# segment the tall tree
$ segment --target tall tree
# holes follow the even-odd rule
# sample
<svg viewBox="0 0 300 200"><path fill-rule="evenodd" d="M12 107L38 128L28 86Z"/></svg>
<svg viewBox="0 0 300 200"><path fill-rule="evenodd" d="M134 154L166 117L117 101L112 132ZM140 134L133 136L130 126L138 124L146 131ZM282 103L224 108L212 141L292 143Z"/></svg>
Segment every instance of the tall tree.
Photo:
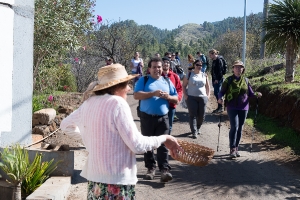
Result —
<svg viewBox="0 0 300 200"><path fill-rule="evenodd" d="M142 50L141 45L147 42L151 44L149 39L150 37L147 31L143 27L139 27L133 20L125 20L127 21L111 22L102 23L92 34L96 36L92 41L91 39L89 45L94 49L95 55L101 58L108 56L114 59L114 61L128 67L130 61L133 57L135 52Z"/></svg>
<svg viewBox="0 0 300 200"><path fill-rule="evenodd" d="M269 15L267 19L263 23L263 27L267 32L263 40L271 52L276 52L281 51L286 53L286 65L285 82L292 82L294 79L295 70L297 61L297 54L299 50L300 44L300 0L284 0L280 1L278 0L274 0L274 4L269 4Z"/></svg>
<svg viewBox="0 0 300 200"><path fill-rule="evenodd" d="M95 4L95 0L61 0L57 1L49 0L35 0L35 12L34 35L34 67L33 84L36 85L36 78L38 75L39 68L46 59L63 59L70 50L78 48L81 40L87 31L92 29L93 22L91 20L93 17L92 10Z"/></svg>

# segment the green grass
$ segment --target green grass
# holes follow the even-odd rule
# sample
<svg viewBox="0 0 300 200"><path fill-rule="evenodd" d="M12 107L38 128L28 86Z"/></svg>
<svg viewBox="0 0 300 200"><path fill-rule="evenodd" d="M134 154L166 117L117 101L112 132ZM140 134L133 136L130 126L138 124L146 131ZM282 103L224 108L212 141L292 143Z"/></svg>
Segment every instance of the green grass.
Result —
<svg viewBox="0 0 300 200"><path fill-rule="evenodd" d="M250 76L252 75L253 77L250 81L250 82L254 89L257 88L268 90L270 93L274 93L276 91L280 91L281 93L285 93L285 95L288 95L296 97L297 99L300 98L300 89L299 85L300 81L300 71L296 69L296 70L293 83L285 83L285 68L282 69L274 72L263 75L258 76L258 71L259 71L263 69L258 67L256 71L250 71L253 73L248 73L245 75Z"/></svg>
<svg viewBox="0 0 300 200"><path fill-rule="evenodd" d="M258 113L257 118L257 120L255 128L261 132L265 135L267 140L270 140L275 142L284 146L290 147L293 151L299 154L300 152L300 135L296 131L291 128L280 126L278 121L262 115ZM246 124L253 127L254 123L254 120L255 112L250 110L248 116L246 120Z"/></svg>
<svg viewBox="0 0 300 200"><path fill-rule="evenodd" d="M246 70L246 76L253 76L250 82L254 90L260 90L267 91L270 93L274 93L279 91L282 95L296 97L296 99L300 99L300 89L299 85L300 81L300 71L297 66L296 70L293 83L285 83L285 68L271 73L260 75L264 67L275 65L283 62L285 65L285 60L279 60L269 63L272 61L267 61L267 63L262 61L250 61ZM265 135L266 139L291 149L295 152L300 153L300 134L291 128L286 127L278 121L262 115L258 113L257 119L256 128ZM253 126L254 122L255 111L250 111L246 120L246 124Z"/></svg>

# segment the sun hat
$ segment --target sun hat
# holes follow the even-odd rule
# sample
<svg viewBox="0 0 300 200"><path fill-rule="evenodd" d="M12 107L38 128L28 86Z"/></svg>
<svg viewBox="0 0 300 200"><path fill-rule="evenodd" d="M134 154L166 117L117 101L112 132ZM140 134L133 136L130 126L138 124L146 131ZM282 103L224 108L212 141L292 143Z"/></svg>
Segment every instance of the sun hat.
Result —
<svg viewBox="0 0 300 200"><path fill-rule="evenodd" d="M233 67L236 66L242 66L244 69L244 63L242 61L238 60L236 60L235 62L234 60Z"/></svg>
<svg viewBox="0 0 300 200"><path fill-rule="evenodd" d="M128 74L124 66L120 64L113 64L111 65L110 65L100 68L98 72L98 78L97 85L91 90L93 91L97 91L105 89L111 87L120 83L128 81L135 78L137 76L139 76L139 74L129 75Z"/></svg>

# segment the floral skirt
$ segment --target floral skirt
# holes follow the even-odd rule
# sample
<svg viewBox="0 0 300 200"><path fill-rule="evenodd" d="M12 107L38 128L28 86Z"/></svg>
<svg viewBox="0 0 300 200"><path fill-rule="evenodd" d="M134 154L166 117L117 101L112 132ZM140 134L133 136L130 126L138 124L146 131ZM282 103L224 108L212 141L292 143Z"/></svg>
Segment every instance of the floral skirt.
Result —
<svg viewBox="0 0 300 200"><path fill-rule="evenodd" d="M90 200L134 200L136 199L135 194L135 185L118 185L101 183L89 181L88 184L88 192L87 199Z"/></svg>

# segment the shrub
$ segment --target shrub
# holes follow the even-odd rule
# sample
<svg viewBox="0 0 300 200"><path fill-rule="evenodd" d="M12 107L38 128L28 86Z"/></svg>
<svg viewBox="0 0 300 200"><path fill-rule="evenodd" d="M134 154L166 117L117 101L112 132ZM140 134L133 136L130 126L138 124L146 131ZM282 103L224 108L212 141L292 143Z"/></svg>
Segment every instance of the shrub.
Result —
<svg viewBox="0 0 300 200"><path fill-rule="evenodd" d="M58 162L53 163L54 160L49 161L41 162L42 154L36 154L34 160L30 163L28 151L22 147L18 144L17 144L10 147L4 148L0 155L1 156L2 163L0 163L0 167L6 174L9 178L8 182L14 186L16 191L16 199L20 199L19 197L21 196L20 191L22 191L22 196L25 197L32 193L36 189L49 178L49 176L57 167Z"/></svg>

